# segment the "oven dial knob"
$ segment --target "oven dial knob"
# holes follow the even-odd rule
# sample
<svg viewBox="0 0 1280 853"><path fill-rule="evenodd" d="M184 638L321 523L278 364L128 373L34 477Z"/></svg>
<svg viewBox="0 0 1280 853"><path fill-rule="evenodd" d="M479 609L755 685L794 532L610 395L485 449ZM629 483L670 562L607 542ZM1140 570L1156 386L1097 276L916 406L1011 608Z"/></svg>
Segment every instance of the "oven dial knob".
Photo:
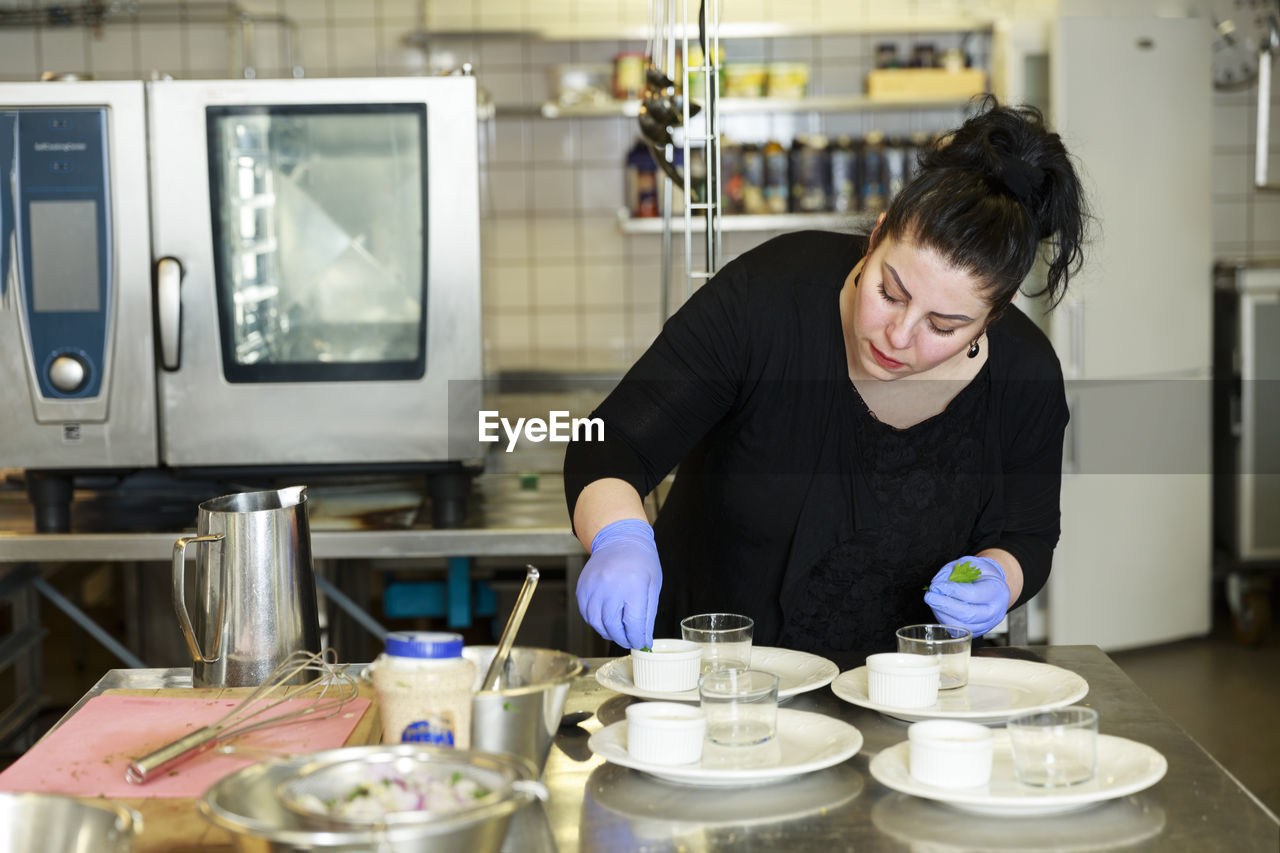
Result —
<svg viewBox="0 0 1280 853"><path fill-rule="evenodd" d="M85 383L88 377L88 373L85 363L79 358L73 355L61 355L54 359L49 368L49 379L53 386L63 393L72 393L80 389Z"/></svg>

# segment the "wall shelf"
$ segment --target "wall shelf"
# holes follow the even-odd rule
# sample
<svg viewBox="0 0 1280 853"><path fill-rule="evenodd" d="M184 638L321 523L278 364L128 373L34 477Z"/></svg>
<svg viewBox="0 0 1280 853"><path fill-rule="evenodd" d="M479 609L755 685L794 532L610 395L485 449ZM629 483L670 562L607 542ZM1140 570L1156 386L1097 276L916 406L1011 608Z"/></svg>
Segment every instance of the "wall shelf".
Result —
<svg viewBox="0 0 1280 853"><path fill-rule="evenodd" d="M957 97L918 96L870 97L863 95L828 95L795 99L785 98L720 98L720 115L740 115L770 113L811 113L932 109L961 109L968 105L971 96ZM552 102L543 103L540 114L545 118L588 118L618 116L633 118L638 116L640 103L637 99L570 106Z"/></svg>
<svg viewBox="0 0 1280 853"><path fill-rule="evenodd" d="M810 229L820 229L855 232L872 220L866 214L825 212L821 213L793 213L766 215L725 215L720 219L723 232L745 232L790 231ZM663 220L661 216L648 218L633 218L624 209L617 212L620 232L631 235L650 234L661 234L663 230ZM694 232L705 232L705 220L699 213L691 220ZM683 229L683 212L672 216L673 230Z"/></svg>
<svg viewBox="0 0 1280 853"><path fill-rule="evenodd" d="M789 23L744 21L721 23L720 39L798 37L811 37L831 35L961 32L990 32L994 26L996 18L984 16L922 14L914 16L885 17L848 14L843 20L810 23L796 22ZM629 25L610 21L578 21L571 23L557 21L533 28L546 40L645 40L651 36L650 27L637 23ZM698 38L697 27L677 28L677 39L687 34L691 41Z"/></svg>

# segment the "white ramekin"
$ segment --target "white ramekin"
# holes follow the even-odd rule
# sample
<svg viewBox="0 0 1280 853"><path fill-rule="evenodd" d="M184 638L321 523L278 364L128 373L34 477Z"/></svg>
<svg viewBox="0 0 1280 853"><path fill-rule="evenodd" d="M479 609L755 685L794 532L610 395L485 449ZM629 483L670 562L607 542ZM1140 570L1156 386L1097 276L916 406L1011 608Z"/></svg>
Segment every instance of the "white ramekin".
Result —
<svg viewBox="0 0 1280 853"><path fill-rule="evenodd" d="M628 753L636 760L655 764L676 765L693 763L700 759L706 730L706 718L700 707L678 703L664 702L640 702L626 707Z"/></svg>
<svg viewBox="0 0 1280 853"><path fill-rule="evenodd" d="M701 666L702 650L700 644L680 639L655 639L649 652L636 649L631 650L633 682L637 688L658 692L679 692L697 689Z"/></svg>
<svg viewBox="0 0 1280 853"><path fill-rule="evenodd" d="M925 708L936 703L940 681L940 663L938 657L903 653L882 653L868 656L866 660L868 672L868 694L872 703L899 708Z"/></svg>
<svg viewBox="0 0 1280 853"><path fill-rule="evenodd" d="M985 726L972 722L939 719L913 723L908 729L909 751L909 771L912 777L922 783L943 788L969 788L985 785L990 781L993 755L993 733Z"/></svg>

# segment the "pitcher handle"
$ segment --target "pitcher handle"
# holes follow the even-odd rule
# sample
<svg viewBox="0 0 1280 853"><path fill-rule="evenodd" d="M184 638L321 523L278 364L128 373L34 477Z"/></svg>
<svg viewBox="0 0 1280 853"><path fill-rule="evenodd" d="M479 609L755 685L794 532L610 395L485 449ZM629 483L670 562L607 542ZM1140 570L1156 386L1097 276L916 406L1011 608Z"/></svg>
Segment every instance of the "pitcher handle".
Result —
<svg viewBox="0 0 1280 853"><path fill-rule="evenodd" d="M226 561L222 561L220 585L220 589L223 593L219 598L216 620L217 629L210 655L206 657L201 651L186 607L184 586L185 578L185 548L192 543L205 543L223 540L223 534L209 534L190 537L183 537L176 540L173 549L173 578L172 582L173 602L179 623L193 660L198 663L214 663L218 659L223 631L222 624L225 612L227 572Z"/></svg>

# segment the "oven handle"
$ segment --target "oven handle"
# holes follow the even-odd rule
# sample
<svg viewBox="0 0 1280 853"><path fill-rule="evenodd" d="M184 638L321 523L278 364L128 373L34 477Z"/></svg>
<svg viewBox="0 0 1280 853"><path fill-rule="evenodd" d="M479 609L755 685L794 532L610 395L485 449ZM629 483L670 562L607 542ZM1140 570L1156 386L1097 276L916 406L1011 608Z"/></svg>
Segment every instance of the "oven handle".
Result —
<svg viewBox="0 0 1280 853"><path fill-rule="evenodd" d="M163 257L156 264L156 294L157 330L160 348L161 366L167 371L176 371L180 368L181 348L181 284L183 269L179 260L172 257Z"/></svg>

